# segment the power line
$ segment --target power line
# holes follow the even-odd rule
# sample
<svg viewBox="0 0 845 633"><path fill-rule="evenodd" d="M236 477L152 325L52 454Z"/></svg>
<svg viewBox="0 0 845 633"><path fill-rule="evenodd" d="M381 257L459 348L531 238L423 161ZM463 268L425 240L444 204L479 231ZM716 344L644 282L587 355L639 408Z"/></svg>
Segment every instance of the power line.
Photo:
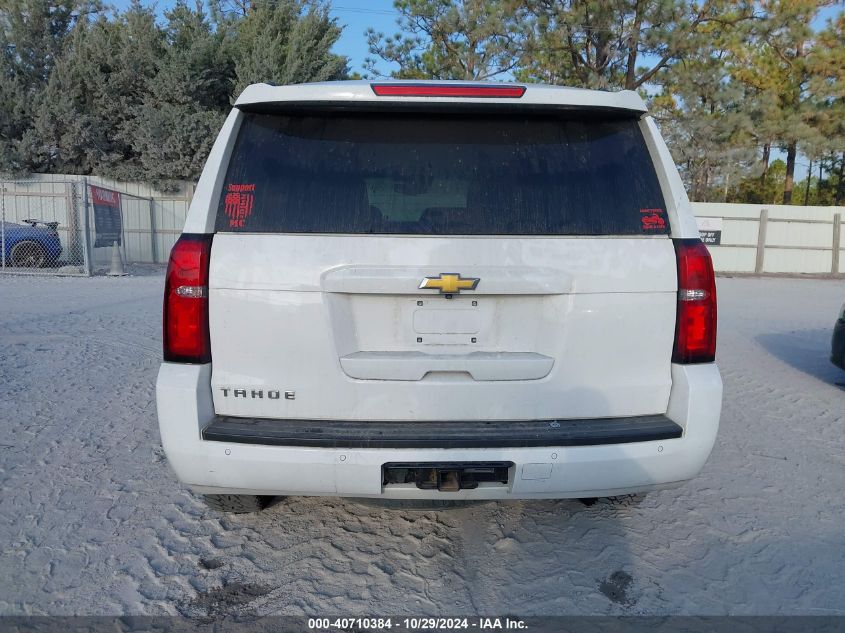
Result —
<svg viewBox="0 0 845 633"><path fill-rule="evenodd" d="M333 11L351 13L367 14L388 15L396 15L400 12L396 10L380 9L373 9L338 6L336 5L331 7Z"/></svg>

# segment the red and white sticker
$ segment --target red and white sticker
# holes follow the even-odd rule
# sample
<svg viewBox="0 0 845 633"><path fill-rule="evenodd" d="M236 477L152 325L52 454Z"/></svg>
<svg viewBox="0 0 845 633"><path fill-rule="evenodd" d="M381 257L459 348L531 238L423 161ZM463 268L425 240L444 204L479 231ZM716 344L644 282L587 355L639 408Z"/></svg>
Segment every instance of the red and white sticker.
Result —
<svg viewBox="0 0 845 633"><path fill-rule="evenodd" d="M224 204L224 209L225 213L229 219L229 228L244 228L247 220L251 216L254 200L255 184L229 184L225 195Z"/></svg>
<svg viewBox="0 0 845 633"><path fill-rule="evenodd" d="M641 219L641 227L643 231L660 231L666 229L666 221L664 217L664 210L660 208L651 208L649 209L640 209Z"/></svg>

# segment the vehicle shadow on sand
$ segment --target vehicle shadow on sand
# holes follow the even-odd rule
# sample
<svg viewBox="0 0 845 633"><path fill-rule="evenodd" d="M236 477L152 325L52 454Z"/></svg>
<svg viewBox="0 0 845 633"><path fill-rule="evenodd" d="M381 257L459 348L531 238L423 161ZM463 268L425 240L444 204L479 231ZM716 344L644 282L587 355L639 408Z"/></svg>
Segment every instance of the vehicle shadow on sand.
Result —
<svg viewBox="0 0 845 633"><path fill-rule="evenodd" d="M845 373L830 362L831 343L832 329L814 329L762 334L755 337L756 341L768 352L779 360L796 369L829 384L841 387L845 386Z"/></svg>

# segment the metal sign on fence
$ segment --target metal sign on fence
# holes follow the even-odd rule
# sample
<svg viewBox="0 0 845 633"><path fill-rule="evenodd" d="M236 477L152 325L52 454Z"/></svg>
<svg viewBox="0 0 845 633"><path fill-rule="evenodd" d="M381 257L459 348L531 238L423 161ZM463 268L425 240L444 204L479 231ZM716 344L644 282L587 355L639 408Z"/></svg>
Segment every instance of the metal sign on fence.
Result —
<svg viewBox="0 0 845 633"><path fill-rule="evenodd" d="M91 196L94 212L95 237L94 248L109 247L116 243L122 246L122 231L121 196L119 192L90 184Z"/></svg>
<svg viewBox="0 0 845 633"><path fill-rule="evenodd" d="M721 244L722 225L722 218L712 217L697 217L696 220L701 239L704 244L713 245L717 245Z"/></svg>

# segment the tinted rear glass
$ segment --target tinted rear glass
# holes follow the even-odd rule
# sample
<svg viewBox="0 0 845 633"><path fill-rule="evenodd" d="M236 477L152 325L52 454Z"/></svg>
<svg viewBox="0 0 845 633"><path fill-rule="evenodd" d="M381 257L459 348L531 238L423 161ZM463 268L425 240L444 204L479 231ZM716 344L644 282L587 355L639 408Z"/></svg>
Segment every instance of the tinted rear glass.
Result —
<svg viewBox="0 0 845 633"><path fill-rule="evenodd" d="M528 114L504 116L389 113L346 113L310 115L245 114L223 186L216 226L218 231L248 232L457 235L641 235L668 232L662 192L636 119L590 119Z"/></svg>

